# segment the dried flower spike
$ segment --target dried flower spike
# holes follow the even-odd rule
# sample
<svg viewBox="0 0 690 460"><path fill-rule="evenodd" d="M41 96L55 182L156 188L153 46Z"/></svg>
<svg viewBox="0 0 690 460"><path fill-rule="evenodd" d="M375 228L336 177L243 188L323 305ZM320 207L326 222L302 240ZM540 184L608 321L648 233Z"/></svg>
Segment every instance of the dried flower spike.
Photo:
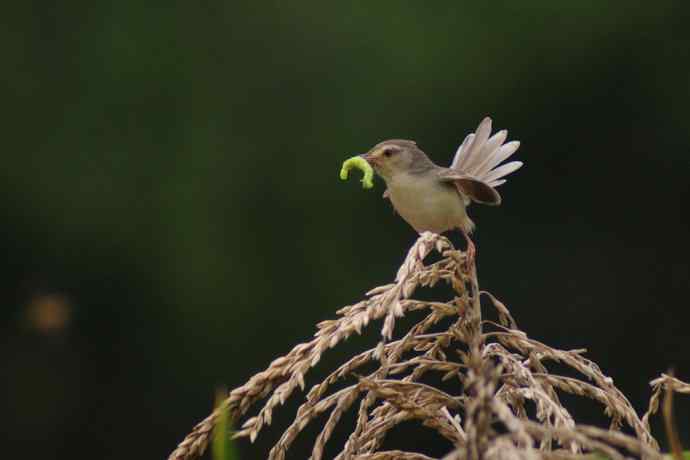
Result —
<svg viewBox="0 0 690 460"><path fill-rule="evenodd" d="M314 338L297 346L231 392L213 413L199 423L170 456L168 460L196 460L203 455L226 410L240 429L231 436L254 441L273 420L273 414L291 397L302 401L292 420L269 453L268 460L285 460L289 451L304 458L303 452L294 452L293 443L309 424L319 424L320 432L312 444L311 460L324 460L328 443L339 450L335 460L436 460L421 452L382 449L389 432L402 423L414 424L437 432L439 445L447 445L448 453L442 460L477 458L487 460L592 459L589 453L598 452L613 460L637 459L665 460L649 427L649 417L658 411L663 391L690 394L690 385L665 374L651 382L654 389L647 414L641 419L627 398L595 363L583 356L584 350L560 350L535 340L519 329L506 304L479 289L475 266L464 263L466 254L455 250L448 239L426 231L410 249L393 282L370 290L365 299L337 311L337 318L319 322ZM373 327L380 328L378 345L355 355L307 391L305 385L322 355L354 335L364 334ZM565 394L592 399L602 406L611 423L607 429L578 423L560 397ZM418 287L447 284L455 290L453 299L430 301L414 297ZM479 293L487 295L502 324L483 319ZM426 311L426 315L406 329L396 321L411 311ZM443 390L421 380L432 374L447 382ZM551 361L570 369L569 375L561 375L548 369ZM426 260L434 250L442 257L439 261ZM450 324L437 330L443 319L451 319ZM343 427L340 436L349 433L345 441L334 434ZM349 412L357 417L354 422L343 415Z"/></svg>

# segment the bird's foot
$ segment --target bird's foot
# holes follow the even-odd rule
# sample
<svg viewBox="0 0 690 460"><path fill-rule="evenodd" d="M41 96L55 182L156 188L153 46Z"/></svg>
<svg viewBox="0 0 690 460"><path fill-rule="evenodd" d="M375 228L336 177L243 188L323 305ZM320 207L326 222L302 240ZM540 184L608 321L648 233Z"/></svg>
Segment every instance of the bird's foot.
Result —
<svg viewBox="0 0 690 460"><path fill-rule="evenodd" d="M477 251L475 245L468 235L464 232L462 232L467 244L467 247L465 252L466 258L465 262L467 270L471 270L475 264L476 260L476 255Z"/></svg>

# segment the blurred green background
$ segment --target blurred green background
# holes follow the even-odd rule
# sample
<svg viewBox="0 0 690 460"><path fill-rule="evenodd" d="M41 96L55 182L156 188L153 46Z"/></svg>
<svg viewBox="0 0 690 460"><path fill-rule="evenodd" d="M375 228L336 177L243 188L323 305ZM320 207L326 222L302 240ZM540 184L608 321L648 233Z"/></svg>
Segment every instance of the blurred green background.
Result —
<svg viewBox="0 0 690 460"><path fill-rule="evenodd" d="M649 380L672 366L680 379L690 379L688 343L690 116L690 3L686 2L185 2L70 2L55 4L26 1L5 7L0 35L2 57L3 163L0 191L2 313L0 317L0 431L6 458L164 458L196 423L210 412L216 387L235 387L313 333L314 325L393 276L415 234L381 198L381 180L373 192L362 191L357 181L338 181L340 162L386 138L413 138L440 164L448 163L457 146L486 114L523 144L516 157L527 163L501 190L505 203L500 209L473 207L481 284L509 305L519 324L535 338L565 348L585 347L640 411L646 407ZM291 416L297 397L256 444L238 443L242 459L263 458ZM678 396L677 413L686 448L690 446L690 402ZM600 421L600 408L584 407L584 420ZM326 357L325 368L347 355L348 347ZM439 445L431 453L440 454L450 446ZM403 442L427 442L423 435ZM337 452L339 433L329 452ZM297 445L309 446L308 434Z"/></svg>

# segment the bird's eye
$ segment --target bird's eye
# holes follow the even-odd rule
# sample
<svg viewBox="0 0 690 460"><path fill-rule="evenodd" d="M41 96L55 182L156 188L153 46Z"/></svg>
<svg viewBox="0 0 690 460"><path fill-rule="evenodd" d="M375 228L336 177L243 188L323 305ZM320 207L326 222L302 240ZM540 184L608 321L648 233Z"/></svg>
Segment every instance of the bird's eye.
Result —
<svg viewBox="0 0 690 460"><path fill-rule="evenodd" d="M390 158L395 152L395 150L390 148L383 150L383 152L384 156Z"/></svg>

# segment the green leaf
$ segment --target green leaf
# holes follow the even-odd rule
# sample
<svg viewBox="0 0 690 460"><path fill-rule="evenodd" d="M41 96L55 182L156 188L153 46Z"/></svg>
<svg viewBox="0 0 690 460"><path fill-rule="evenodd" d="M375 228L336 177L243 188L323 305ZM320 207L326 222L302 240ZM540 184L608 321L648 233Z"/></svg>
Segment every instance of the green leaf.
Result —
<svg viewBox="0 0 690 460"><path fill-rule="evenodd" d="M229 413L227 405L222 404L225 397L226 391L218 390L216 394L216 408L220 408L218 418L214 427L212 439L212 454L213 460L238 460L239 458L230 437L229 425Z"/></svg>

